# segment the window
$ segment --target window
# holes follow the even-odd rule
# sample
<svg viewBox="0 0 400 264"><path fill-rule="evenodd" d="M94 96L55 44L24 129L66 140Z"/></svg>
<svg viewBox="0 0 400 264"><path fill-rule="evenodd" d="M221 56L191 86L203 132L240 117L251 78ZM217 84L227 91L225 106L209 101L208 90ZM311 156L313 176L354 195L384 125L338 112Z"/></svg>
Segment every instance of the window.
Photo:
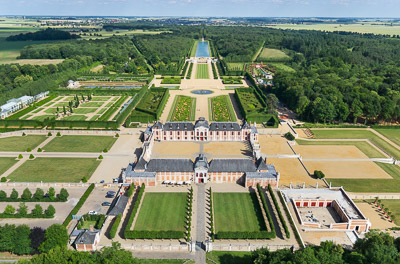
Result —
<svg viewBox="0 0 400 264"><path fill-rule="evenodd" d="M170 131L170 135L172 135L172 131Z"/></svg>

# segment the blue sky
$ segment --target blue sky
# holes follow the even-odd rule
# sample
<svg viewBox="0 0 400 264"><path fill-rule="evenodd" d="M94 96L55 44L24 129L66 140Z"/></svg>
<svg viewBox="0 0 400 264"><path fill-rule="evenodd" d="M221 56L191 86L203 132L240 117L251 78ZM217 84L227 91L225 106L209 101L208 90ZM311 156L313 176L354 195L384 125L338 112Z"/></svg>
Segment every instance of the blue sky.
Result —
<svg viewBox="0 0 400 264"><path fill-rule="evenodd" d="M312 16L325 17L399 17L400 5L400 0L0 0L0 15L41 15L100 16L224 16L226 17L233 16L284 17L308 17Z"/></svg>

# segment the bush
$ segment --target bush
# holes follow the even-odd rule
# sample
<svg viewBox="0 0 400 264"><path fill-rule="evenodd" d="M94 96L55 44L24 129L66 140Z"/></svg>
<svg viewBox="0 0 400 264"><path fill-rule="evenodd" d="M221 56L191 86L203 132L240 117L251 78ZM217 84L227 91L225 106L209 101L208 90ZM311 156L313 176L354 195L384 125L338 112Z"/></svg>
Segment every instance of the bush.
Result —
<svg viewBox="0 0 400 264"><path fill-rule="evenodd" d="M22 197L21 195L22 200L25 200L26 201L31 199L32 198L32 194L30 190L27 188L23 191Z"/></svg>
<svg viewBox="0 0 400 264"><path fill-rule="evenodd" d="M44 191L42 190L43 189L37 188L35 194L33 196L35 200L41 200L44 196Z"/></svg>
<svg viewBox="0 0 400 264"><path fill-rule="evenodd" d="M125 228L124 233L125 238L129 239L133 239L138 238L136 234L133 233L137 231L134 231L130 230L134 220L136 214L138 210L139 204L140 206L141 199L145 190L145 184L143 183L140 188L138 193L137 198L133 206L132 212L130 216L129 217L127 224Z"/></svg>
<svg viewBox="0 0 400 264"><path fill-rule="evenodd" d="M23 131L22 136L26 136L25 131L24 133Z"/></svg>
<svg viewBox="0 0 400 264"><path fill-rule="evenodd" d="M35 158L33 154L30 154L29 159L34 159Z"/></svg>
<svg viewBox="0 0 400 264"><path fill-rule="evenodd" d="M83 183L86 183L88 181L86 177L83 177L82 180Z"/></svg>
<svg viewBox="0 0 400 264"><path fill-rule="evenodd" d="M119 134L117 132L115 136L117 139L119 136Z"/></svg>
<svg viewBox="0 0 400 264"><path fill-rule="evenodd" d="M122 215L120 214L118 214L115 218L110 230L110 239L113 239L115 236L118 229L118 227L121 221Z"/></svg>
<svg viewBox="0 0 400 264"><path fill-rule="evenodd" d="M133 194L135 189L135 185L132 183L128 190L127 189L126 196L131 197Z"/></svg>
<svg viewBox="0 0 400 264"><path fill-rule="evenodd" d="M10 195L10 199L18 199L18 192L14 189L12 189L12 191Z"/></svg>
<svg viewBox="0 0 400 264"><path fill-rule="evenodd" d="M37 217L39 217L43 215L43 208L38 204L37 203L32 211L32 216Z"/></svg>
<svg viewBox="0 0 400 264"><path fill-rule="evenodd" d="M48 137L52 136L52 133L50 132L49 131L47 135Z"/></svg>
<svg viewBox="0 0 400 264"><path fill-rule="evenodd" d="M292 134L291 132L287 132L284 136L287 138L285 139L291 140L291 141L295 139L295 138Z"/></svg>
<svg viewBox="0 0 400 264"><path fill-rule="evenodd" d="M72 215L73 215L77 214L79 210L85 202L93 190L95 186L94 184L91 184L82 196L79 201L64 221L63 224L64 228L65 226L66 228L72 219Z"/></svg>
<svg viewBox="0 0 400 264"><path fill-rule="evenodd" d="M30 152L33 150L31 148L26 148L28 149L25 151Z"/></svg>
<svg viewBox="0 0 400 264"><path fill-rule="evenodd" d="M6 177L2 177L1 180L1 182L7 182L7 178Z"/></svg>
<svg viewBox="0 0 400 264"><path fill-rule="evenodd" d="M271 196L276 209L280 220L285 231L286 236L289 240L290 237L290 234L286 221L283 216L279 205L277 201L276 197L272 189L270 184L269 183L268 188L269 192Z"/></svg>
<svg viewBox="0 0 400 264"><path fill-rule="evenodd" d="M252 232L219 232L215 234L215 238L220 239L271 239L276 237L276 236L275 232L261 231L256 231Z"/></svg>
<svg viewBox="0 0 400 264"><path fill-rule="evenodd" d="M269 223L269 224L271 228L271 233L274 233L276 237L275 230L275 229L270 212L269 213L268 207L266 202L265 197L261 188L260 184L257 184L258 193L261 199L263 207L267 216Z"/></svg>
<svg viewBox="0 0 400 264"><path fill-rule="evenodd" d="M102 160L103 158L103 156L101 155L99 155L98 159Z"/></svg>
<svg viewBox="0 0 400 264"><path fill-rule="evenodd" d="M105 153L109 152L108 151L108 149L106 148L102 151Z"/></svg>
<svg viewBox="0 0 400 264"><path fill-rule="evenodd" d="M41 148L37 148L39 149L36 151L41 152L42 152L42 149Z"/></svg>
<svg viewBox="0 0 400 264"><path fill-rule="evenodd" d="M8 197L7 196L7 195L5 191L1 190L0 191L0 199L2 200Z"/></svg>
<svg viewBox="0 0 400 264"><path fill-rule="evenodd" d="M67 201L67 200L69 196L69 195L68 191L64 188L63 187L60 191L59 198L61 201Z"/></svg>
<svg viewBox="0 0 400 264"><path fill-rule="evenodd" d="M13 206L9 205L8 205L5 207L4 214L9 215L13 215L15 212L15 208Z"/></svg>
<svg viewBox="0 0 400 264"><path fill-rule="evenodd" d="M314 172L314 177L316 177L318 179L322 179L326 176L325 175L322 171L316 170Z"/></svg>
<svg viewBox="0 0 400 264"><path fill-rule="evenodd" d="M18 159L23 159L23 155L21 154L19 154Z"/></svg>
<svg viewBox="0 0 400 264"><path fill-rule="evenodd" d="M61 136L61 133L59 132L57 132L56 136L59 137Z"/></svg>
<svg viewBox="0 0 400 264"><path fill-rule="evenodd" d="M149 231L145 230L141 231L133 230L126 230L125 233L125 238L132 239L180 239L185 237L185 232L181 231Z"/></svg>

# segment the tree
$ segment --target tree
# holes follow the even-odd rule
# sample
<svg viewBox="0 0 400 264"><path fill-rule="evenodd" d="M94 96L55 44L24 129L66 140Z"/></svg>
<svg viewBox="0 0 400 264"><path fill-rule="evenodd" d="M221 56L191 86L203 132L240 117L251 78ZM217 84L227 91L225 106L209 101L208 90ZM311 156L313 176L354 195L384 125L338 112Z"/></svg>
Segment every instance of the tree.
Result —
<svg viewBox="0 0 400 264"><path fill-rule="evenodd" d="M33 253L39 253L38 249L40 245L44 242L45 238L45 230L39 227L35 227L31 229L30 237L31 243L31 245L30 245L35 252Z"/></svg>
<svg viewBox="0 0 400 264"><path fill-rule="evenodd" d="M49 205L46 211L45 212L46 216L51 217L53 217L55 215L56 211L54 207L55 206Z"/></svg>
<svg viewBox="0 0 400 264"><path fill-rule="evenodd" d="M29 159L34 159L35 158L33 154L30 154Z"/></svg>
<svg viewBox="0 0 400 264"><path fill-rule="evenodd" d="M18 211L21 216L26 216L28 213L28 207L24 204L26 203L21 202L19 205L19 207Z"/></svg>
<svg viewBox="0 0 400 264"><path fill-rule="evenodd" d="M23 158L22 154L19 154L18 159L23 159Z"/></svg>
<svg viewBox="0 0 400 264"><path fill-rule="evenodd" d="M24 255L29 254L32 252L30 234L31 233L30 228L26 225L20 225L16 227L15 231L16 235L14 236L13 241L14 246L13 249L13 253L14 253L18 255Z"/></svg>
<svg viewBox="0 0 400 264"><path fill-rule="evenodd" d="M32 211L32 215L36 217L39 217L43 215L43 208L40 206L42 205L36 204L33 210Z"/></svg>
<svg viewBox="0 0 400 264"><path fill-rule="evenodd" d="M53 200L55 197L55 189L52 187L50 187L48 192L48 196L50 200Z"/></svg>
<svg viewBox="0 0 400 264"><path fill-rule="evenodd" d="M7 195L5 191L1 190L0 191L0 200L6 199L7 197Z"/></svg>
<svg viewBox="0 0 400 264"><path fill-rule="evenodd" d="M30 190L27 188L23 191L23 194L21 196L22 200L30 200L32 198L32 194Z"/></svg>
<svg viewBox="0 0 400 264"><path fill-rule="evenodd" d="M33 199L39 200L43 198L44 196L44 192L41 188L37 188L36 191L33 196L35 198Z"/></svg>
<svg viewBox="0 0 400 264"><path fill-rule="evenodd" d="M4 214L11 215L13 215L15 212L16 211L14 207L10 205L8 205L5 207Z"/></svg>
<svg viewBox="0 0 400 264"><path fill-rule="evenodd" d="M18 192L14 189L12 189L12 191L10 195L10 199L14 200L18 198Z"/></svg>
<svg viewBox="0 0 400 264"><path fill-rule="evenodd" d="M69 196L69 195L68 191L64 188L63 187L60 191L59 195L59 199L62 201L67 201L67 200Z"/></svg>
<svg viewBox="0 0 400 264"><path fill-rule="evenodd" d="M65 116L66 114L66 109L64 105L63 107L63 112Z"/></svg>
<svg viewBox="0 0 400 264"><path fill-rule="evenodd" d="M59 224L54 224L47 228L47 229L45 233L45 240L41 245L39 248L40 253L41 252L48 252L52 249L59 247L63 249L66 249L69 238L68 236L67 229L63 226Z"/></svg>

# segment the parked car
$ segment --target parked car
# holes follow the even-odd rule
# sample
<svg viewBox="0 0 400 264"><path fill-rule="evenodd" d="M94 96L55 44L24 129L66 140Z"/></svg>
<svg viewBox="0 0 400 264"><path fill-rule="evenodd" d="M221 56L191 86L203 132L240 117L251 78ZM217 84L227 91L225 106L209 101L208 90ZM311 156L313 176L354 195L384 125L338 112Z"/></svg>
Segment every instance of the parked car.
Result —
<svg viewBox="0 0 400 264"><path fill-rule="evenodd" d="M100 183L104 183L104 180L101 180Z"/></svg>
<svg viewBox="0 0 400 264"><path fill-rule="evenodd" d="M111 206L111 203L109 202L104 202L103 201L102 206Z"/></svg>
<svg viewBox="0 0 400 264"><path fill-rule="evenodd" d="M104 197L109 198L114 198L114 195L112 194L108 194Z"/></svg>
<svg viewBox="0 0 400 264"><path fill-rule="evenodd" d="M113 181L113 183L118 183L119 182L119 178L114 178Z"/></svg>
<svg viewBox="0 0 400 264"><path fill-rule="evenodd" d="M89 211L88 214L91 215L96 215L99 214L95 211Z"/></svg>
<svg viewBox="0 0 400 264"><path fill-rule="evenodd" d="M109 191L108 190L107 195L114 195L117 193L114 191Z"/></svg>

